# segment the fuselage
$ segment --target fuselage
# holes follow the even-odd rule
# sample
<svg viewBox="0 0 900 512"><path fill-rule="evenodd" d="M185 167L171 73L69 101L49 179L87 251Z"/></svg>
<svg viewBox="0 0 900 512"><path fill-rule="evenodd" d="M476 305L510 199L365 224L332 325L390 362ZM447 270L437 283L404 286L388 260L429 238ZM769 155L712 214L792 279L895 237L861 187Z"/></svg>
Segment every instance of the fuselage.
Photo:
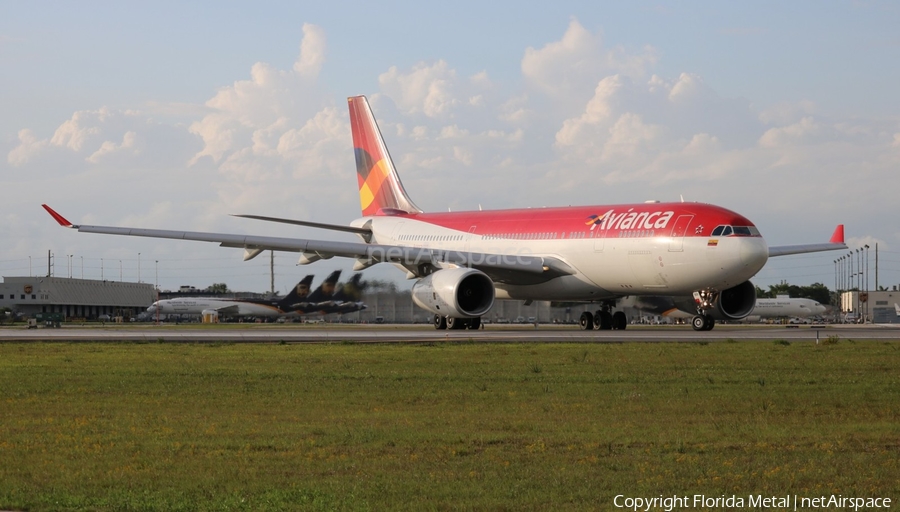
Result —
<svg viewBox="0 0 900 512"><path fill-rule="evenodd" d="M496 283L497 298L556 300L599 300L626 295L688 295L700 289L728 289L748 280L762 268L768 257L767 245L753 224L746 218L732 211L708 204L647 202L638 204L410 214L392 213L364 217L353 222L356 227L367 225L372 229L372 243L489 254L542 256L562 260L575 271L572 275L527 285Z"/></svg>
<svg viewBox="0 0 900 512"><path fill-rule="evenodd" d="M257 303L240 300L207 298L201 297L183 297L179 298L162 300L153 303L147 310L150 313L171 314L190 314L199 315L208 310L212 310L225 312L229 315L236 316L278 317L289 313L283 311L273 304Z"/></svg>
<svg viewBox="0 0 900 512"><path fill-rule="evenodd" d="M201 315L204 311L213 310L229 316L273 317L288 316L326 314L346 314L366 309L366 305L360 301L349 301L331 300L319 302L305 302L300 299L296 302L280 308L274 301L267 303L263 301L252 302L248 300L230 299L218 299L199 297L183 297L181 298L161 300L154 303L147 309L147 313L156 314L158 309L159 314L178 314Z"/></svg>
<svg viewBox="0 0 900 512"><path fill-rule="evenodd" d="M825 306L815 300L804 298L794 298L778 297L780 298L757 299L755 308L745 320L750 321L755 321L761 318L773 318L794 317L805 318L818 315L823 315L826 310Z"/></svg>

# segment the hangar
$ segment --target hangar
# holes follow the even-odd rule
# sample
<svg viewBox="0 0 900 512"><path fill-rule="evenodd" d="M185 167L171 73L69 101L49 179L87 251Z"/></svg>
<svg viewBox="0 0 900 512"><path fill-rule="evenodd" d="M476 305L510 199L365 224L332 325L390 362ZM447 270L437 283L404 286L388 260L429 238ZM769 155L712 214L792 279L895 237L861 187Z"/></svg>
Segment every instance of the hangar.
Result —
<svg viewBox="0 0 900 512"><path fill-rule="evenodd" d="M68 318L96 319L102 315L132 317L144 311L156 298L156 291L153 284L53 277L4 277L0 287L0 308L7 308L27 316L31 316L37 313L62 313Z"/></svg>
<svg viewBox="0 0 900 512"><path fill-rule="evenodd" d="M847 321L861 321L879 324L900 323L900 292L894 286L895 290L867 291L846 291L841 294L841 311Z"/></svg>

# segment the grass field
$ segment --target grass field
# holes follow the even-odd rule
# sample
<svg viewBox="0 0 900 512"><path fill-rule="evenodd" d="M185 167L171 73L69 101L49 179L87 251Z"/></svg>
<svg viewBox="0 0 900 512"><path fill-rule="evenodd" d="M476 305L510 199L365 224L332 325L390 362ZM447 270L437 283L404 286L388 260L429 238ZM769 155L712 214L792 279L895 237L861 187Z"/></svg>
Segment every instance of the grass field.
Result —
<svg viewBox="0 0 900 512"><path fill-rule="evenodd" d="M828 343L740 342L657 344L499 344L447 343L428 345L325 344L321 345L76 343L8 343L0 346L0 509L59 510L613 510L613 496L789 494L900 497L900 344L831 339Z"/></svg>

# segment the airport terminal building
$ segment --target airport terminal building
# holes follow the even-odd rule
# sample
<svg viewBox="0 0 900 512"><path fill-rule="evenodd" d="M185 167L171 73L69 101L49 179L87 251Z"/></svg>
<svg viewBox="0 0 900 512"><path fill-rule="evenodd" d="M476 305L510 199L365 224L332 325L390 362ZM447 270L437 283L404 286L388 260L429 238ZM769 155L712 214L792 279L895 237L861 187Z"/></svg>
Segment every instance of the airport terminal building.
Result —
<svg viewBox="0 0 900 512"><path fill-rule="evenodd" d="M27 316L31 316L37 313L61 313L67 318L96 319L102 315L119 316L130 318L142 312L156 300L156 290L152 284L144 283L122 282L53 277L4 277L0 287L0 308L7 308Z"/></svg>

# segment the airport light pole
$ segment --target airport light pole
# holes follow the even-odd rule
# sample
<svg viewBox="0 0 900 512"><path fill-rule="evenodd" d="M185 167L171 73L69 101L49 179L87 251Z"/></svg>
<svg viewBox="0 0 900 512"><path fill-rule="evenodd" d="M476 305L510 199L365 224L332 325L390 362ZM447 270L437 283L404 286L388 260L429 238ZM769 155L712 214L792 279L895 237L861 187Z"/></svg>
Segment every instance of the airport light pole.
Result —
<svg viewBox="0 0 900 512"><path fill-rule="evenodd" d="M142 253L138 252L138 283L142 282L141 281L141 254Z"/></svg>
<svg viewBox="0 0 900 512"><path fill-rule="evenodd" d="M869 282L868 259L868 253L869 245L865 244L863 248L865 256L864 279L864 288L866 295L866 317L868 320L869 312Z"/></svg>
<svg viewBox="0 0 900 512"><path fill-rule="evenodd" d="M834 281L835 293L836 297L839 293L838 284L838 260L833 260L834 268ZM834 305L835 299L832 299L832 305Z"/></svg>
<svg viewBox="0 0 900 512"><path fill-rule="evenodd" d="M852 258L853 254L851 250L847 256L848 265L847 284L847 290L849 291L852 286L852 279L853 267L852 262L853 262Z"/></svg>
<svg viewBox="0 0 900 512"><path fill-rule="evenodd" d="M861 302L862 298L860 294L861 288L861 270L860 249L856 249L854 252L856 253L857 267L856 277L857 293L857 321L859 321L861 316Z"/></svg>

